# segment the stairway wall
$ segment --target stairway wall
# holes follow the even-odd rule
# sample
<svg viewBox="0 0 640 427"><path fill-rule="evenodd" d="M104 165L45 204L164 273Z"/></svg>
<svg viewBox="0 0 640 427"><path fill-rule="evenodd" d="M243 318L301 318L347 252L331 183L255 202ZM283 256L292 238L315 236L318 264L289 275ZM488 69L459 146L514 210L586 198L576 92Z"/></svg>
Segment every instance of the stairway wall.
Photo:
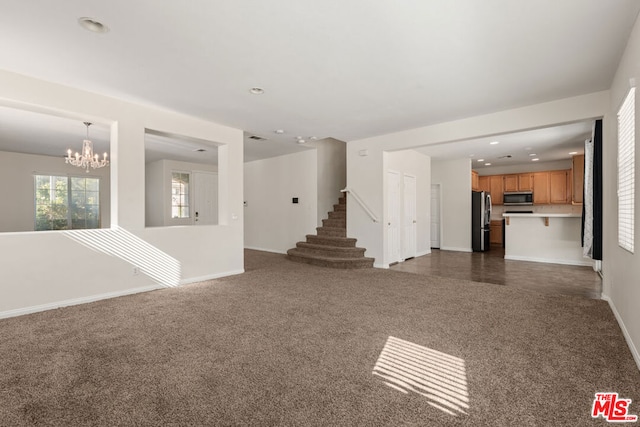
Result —
<svg viewBox="0 0 640 427"><path fill-rule="evenodd" d="M331 211L335 202L336 195L340 195L340 191L346 187L346 143L342 141L332 138L326 138L307 144L317 149L317 189L318 193L317 220L317 226L322 226L322 218L326 218L327 212Z"/></svg>
<svg viewBox="0 0 640 427"><path fill-rule="evenodd" d="M307 150L298 153L244 163L244 200L248 203L244 208L244 243L247 248L279 253L285 253L307 234L314 233L318 222L317 213L318 198L317 191L317 150ZM298 197L299 204L292 204L292 197Z"/></svg>

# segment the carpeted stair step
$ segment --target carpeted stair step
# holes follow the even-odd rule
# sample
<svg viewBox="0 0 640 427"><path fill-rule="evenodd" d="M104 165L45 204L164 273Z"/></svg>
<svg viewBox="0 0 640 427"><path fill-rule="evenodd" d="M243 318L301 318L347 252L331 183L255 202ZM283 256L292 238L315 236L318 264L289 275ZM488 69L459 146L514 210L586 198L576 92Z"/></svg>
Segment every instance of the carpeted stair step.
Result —
<svg viewBox="0 0 640 427"><path fill-rule="evenodd" d="M329 236L342 237L346 237L346 228L341 227L337 228L333 227L326 227L322 226L324 227L318 227L316 228L318 236Z"/></svg>
<svg viewBox="0 0 640 427"><path fill-rule="evenodd" d="M342 211L346 212L346 204L333 204L334 212Z"/></svg>
<svg viewBox="0 0 640 427"><path fill-rule="evenodd" d="M346 258L364 258L365 248L351 247L344 247L323 245L319 245L306 242L298 242L296 245L296 251L308 254L313 254L325 257Z"/></svg>
<svg viewBox="0 0 640 427"><path fill-rule="evenodd" d="M305 263L319 266L344 269L350 269L369 268L373 267L374 258L348 258L326 257L319 256L316 254L310 254L302 252L295 248L289 250L287 253L288 259L297 262Z"/></svg>
<svg viewBox="0 0 640 427"><path fill-rule="evenodd" d="M346 211L336 211L332 212L329 212L328 214L328 218L331 219L337 219L346 220Z"/></svg>
<svg viewBox="0 0 640 427"><path fill-rule="evenodd" d="M339 198L339 204L344 205L346 205L347 201L346 196L345 198L344 196Z"/></svg>
<svg viewBox="0 0 640 427"><path fill-rule="evenodd" d="M323 227L346 228L346 218L342 218L344 219L322 219Z"/></svg>
<svg viewBox="0 0 640 427"><path fill-rule="evenodd" d="M355 247L357 239L345 237L327 236L310 235L306 235L306 241L311 244L332 246L345 247Z"/></svg>

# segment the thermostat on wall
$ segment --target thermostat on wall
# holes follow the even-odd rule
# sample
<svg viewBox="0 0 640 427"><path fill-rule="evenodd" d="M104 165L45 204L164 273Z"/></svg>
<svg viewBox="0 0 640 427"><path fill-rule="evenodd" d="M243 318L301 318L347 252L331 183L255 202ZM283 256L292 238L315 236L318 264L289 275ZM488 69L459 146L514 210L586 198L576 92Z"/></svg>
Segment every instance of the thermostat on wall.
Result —
<svg viewBox="0 0 640 427"><path fill-rule="evenodd" d="M298 197L294 197L293 199L292 197L292 202L293 204L297 204L299 203L299 199Z"/></svg>

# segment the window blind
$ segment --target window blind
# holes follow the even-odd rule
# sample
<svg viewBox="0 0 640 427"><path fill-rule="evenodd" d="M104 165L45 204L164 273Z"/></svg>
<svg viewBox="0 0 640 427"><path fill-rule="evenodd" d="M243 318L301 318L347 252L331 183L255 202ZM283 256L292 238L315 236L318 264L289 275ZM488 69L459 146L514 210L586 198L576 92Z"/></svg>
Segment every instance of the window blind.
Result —
<svg viewBox="0 0 640 427"><path fill-rule="evenodd" d="M634 212L635 148L635 88L631 88L624 101L618 113L618 236L619 246L633 253L634 251Z"/></svg>

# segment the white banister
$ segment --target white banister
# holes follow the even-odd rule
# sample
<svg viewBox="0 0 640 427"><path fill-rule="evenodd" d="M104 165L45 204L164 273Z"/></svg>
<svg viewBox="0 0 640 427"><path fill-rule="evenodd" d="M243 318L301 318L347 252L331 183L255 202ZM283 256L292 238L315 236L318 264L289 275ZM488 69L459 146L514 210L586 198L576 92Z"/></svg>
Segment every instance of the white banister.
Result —
<svg viewBox="0 0 640 427"><path fill-rule="evenodd" d="M363 201L354 190L349 188L344 188L346 189L339 190L343 193L349 193L360 205L373 221L374 222L378 222L378 220L371 210Z"/></svg>

